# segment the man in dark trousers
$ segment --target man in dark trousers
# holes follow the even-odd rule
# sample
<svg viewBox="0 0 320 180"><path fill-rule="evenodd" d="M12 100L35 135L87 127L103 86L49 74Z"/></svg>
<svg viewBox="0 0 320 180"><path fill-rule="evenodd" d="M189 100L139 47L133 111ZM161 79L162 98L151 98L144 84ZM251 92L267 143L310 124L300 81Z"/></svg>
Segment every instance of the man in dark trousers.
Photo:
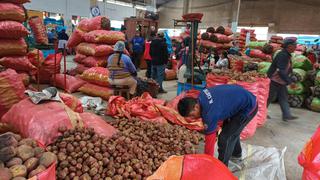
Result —
<svg viewBox="0 0 320 180"><path fill-rule="evenodd" d="M258 110L258 104L254 95L240 86L236 85L220 85L212 88L204 89L200 94L198 98L194 98L186 97L180 100L178 104L178 110L181 115L185 117L197 118L201 117L205 127L204 133L206 134L205 141L205 154L213 155L218 121L219 122L223 123L221 132L218 139L218 150L219 154L218 159L228 166L230 158L235 161L238 162L242 160L242 149L240 143L240 134L244 128L255 116Z"/></svg>
<svg viewBox="0 0 320 180"><path fill-rule="evenodd" d="M164 38L164 33L162 32L158 32L157 37L153 40L152 41L150 47L150 55L152 59L152 79L154 79L160 86L159 94L160 93L165 93L167 92L163 89L163 85L162 84L165 77L165 70L168 60L169 56L168 53L167 46L166 42Z"/></svg>
<svg viewBox="0 0 320 180"><path fill-rule="evenodd" d="M290 77L289 76L290 73L292 73L292 69L291 54L295 51L296 47L296 41L292 39L285 39L284 41L283 48L275 57L269 69L267 74L271 81L268 101L268 105L277 98L281 108L282 112L282 119L285 121L294 120L298 118L294 116L291 114L290 107L288 101L288 92L287 85L294 83Z"/></svg>
<svg viewBox="0 0 320 180"><path fill-rule="evenodd" d="M144 40L145 41L143 37L141 37L141 35L139 31L137 31L131 42L132 44L132 49L133 61L136 68L137 69L139 69L140 65L140 62L143 54L144 52L145 44Z"/></svg>

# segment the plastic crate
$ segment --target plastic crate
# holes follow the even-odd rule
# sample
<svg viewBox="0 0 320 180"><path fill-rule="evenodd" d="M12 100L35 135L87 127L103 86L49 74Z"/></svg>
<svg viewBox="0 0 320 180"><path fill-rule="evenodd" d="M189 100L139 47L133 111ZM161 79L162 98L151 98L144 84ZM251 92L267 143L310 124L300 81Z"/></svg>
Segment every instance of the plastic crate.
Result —
<svg viewBox="0 0 320 180"><path fill-rule="evenodd" d="M204 81L203 80L202 84L193 85L189 83L184 83L178 82L177 95L179 95L183 92L188 90L195 89L200 91L206 88L206 82Z"/></svg>

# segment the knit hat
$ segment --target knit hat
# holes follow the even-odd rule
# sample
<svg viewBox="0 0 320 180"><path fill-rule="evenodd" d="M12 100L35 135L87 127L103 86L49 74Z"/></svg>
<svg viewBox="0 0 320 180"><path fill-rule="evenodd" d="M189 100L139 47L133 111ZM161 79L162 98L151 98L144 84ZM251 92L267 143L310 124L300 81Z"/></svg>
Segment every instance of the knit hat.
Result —
<svg viewBox="0 0 320 180"><path fill-rule="evenodd" d="M123 41L118 41L115 45L114 47L114 51L119 52L123 52L125 47L125 43Z"/></svg>

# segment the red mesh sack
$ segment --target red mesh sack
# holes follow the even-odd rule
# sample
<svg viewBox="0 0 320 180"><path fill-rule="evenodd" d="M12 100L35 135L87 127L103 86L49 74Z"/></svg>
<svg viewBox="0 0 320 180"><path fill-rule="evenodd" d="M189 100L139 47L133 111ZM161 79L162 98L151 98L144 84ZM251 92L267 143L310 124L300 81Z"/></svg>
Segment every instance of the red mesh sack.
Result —
<svg viewBox="0 0 320 180"><path fill-rule="evenodd" d="M189 14L185 14L181 17L185 20L192 21L196 20L197 21L201 21L202 17L203 17L203 13L187 13Z"/></svg>
<svg viewBox="0 0 320 180"><path fill-rule="evenodd" d="M29 18L28 23L31 28L35 38L36 43L41 44L47 45L48 43L48 38L45 25L44 24L41 18L37 16L34 16Z"/></svg>
<svg viewBox="0 0 320 180"><path fill-rule="evenodd" d="M77 126L97 128L90 125L99 124L102 126L105 121L100 118L96 116L92 117L84 116L87 118L82 120L81 114L77 113L73 111L61 102L57 102L49 101L35 105L29 99L25 99L16 104L2 117L1 122L6 123L14 127L16 131L20 133L23 137L27 137L32 138L38 141L44 145L48 145L54 142L61 134L58 130L60 126L65 126L69 129L73 128ZM105 125L109 128L104 130L110 132L111 130L115 133L115 129L110 127L111 126ZM106 131L105 133L102 135L106 135Z"/></svg>
<svg viewBox="0 0 320 180"><path fill-rule="evenodd" d="M84 31L85 32L89 32L89 20L90 19L87 18L83 19L79 22L78 27L78 29Z"/></svg>
<svg viewBox="0 0 320 180"><path fill-rule="evenodd" d="M77 46L79 44L84 41L83 35L84 37L85 32L84 32L81 30L77 28L72 34L69 39L67 45L68 48L73 48Z"/></svg>
<svg viewBox="0 0 320 180"><path fill-rule="evenodd" d="M171 156L159 167L155 173L147 178L147 180L169 179L176 180L190 180L194 179L209 180L238 180L223 163L217 159L212 156L204 154L189 154L191 155L177 156Z"/></svg>
<svg viewBox="0 0 320 180"><path fill-rule="evenodd" d="M80 75L81 79L82 79L90 83L95 84L100 86L104 86L106 87L110 86L109 81L108 83L109 74L109 70L107 68L99 67L93 67L83 72L81 76Z"/></svg>
<svg viewBox="0 0 320 180"><path fill-rule="evenodd" d="M113 90L111 88L105 87L100 86L88 83L84 85L78 90L81 92L88 95L89 96L97 97L101 97L103 99L108 100L110 96L114 95L113 94Z"/></svg>
<svg viewBox="0 0 320 180"><path fill-rule="evenodd" d="M86 112L82 113L81 112L80 116L83 121L85 127L90 127L94 128L95 132L101 136L110 137L111 137L118 132L117 131L114 127L109 124L103 119L99 116L91 113Z"/></svg>
<svg viewBox="0 0 320 180"><path fill-rule="evenodd" d="M74 61L78 63L81 63L83 59L84 59L88 56L78 53L77 53L74 58Z"/></svg>
<svg viewBox="0 0 320 180"><path fill-rule="evenodd" d="M105 57L111 55L113 53L114 53L113 47L109 45L97 45L95 48L95 52L94 56L103 56Z"/></svg>
<svg viewBox="0 0 320 180"><path fill-rule="evenodd" d="M207 48L212 48L219 49L223 47L223 44L217 43L212 42L207 40L200 40L200 45Z"/></svg>
<svg viewBox="0 0 320 180"><path fill-rule="evenodd" d="M258 118L257 124L258 126L259 127L264 125L267 119L268 110L267 105L267 103L269 95L270 79L268 78L257 78L257 82L259 82L258 86L259 90L259 95L257 96L258 104L258 108L259 110L257 114Z"/></svg>
<svg viewBox="0 0 320 180"><path fill-rule="evenodd" d="M165 80L172 80L177 79L177 74L176 70L170 69L165 69Z"/></svg>
<svg viewBox="0 0 320 180"><path fill-rule="evenodd" d="M90 68L85 66L81 64L78 64L75 69L77 74L81 74L86 70L90 69Z"/></svg>
<svg viewBox="0 0 320 180"><path fill-rule="evenodd" d="M0 38L9 39L19 39L27 36L28 35L28 31L21 23L14 21L0 21Z"/></svg>
<svg viewBox="0 0 320 180"><path fill-rule="evenodd" d="M88 31L101 30L111 30L111 26L110 21L107 17L103 16L96 16L98 17L94 17L90 19L89 20L88 27Z"/></svg>
<svg viewBox="0 0 320 180"><path fill-rule="evenodd" d="M320 127L318 127L316 131L311 138L305 145L303 149L300 153L298 157L298 161L300 165L304 168L302 176L302 180L313 180L320 179L320 163L319 159L320 153Z"/></svg>
<svg viewBox="0 0 320 180"><path fill-rule="evenodd" d="M86 42L93 43L102 44L106 44L113 45L118 41L125 41L125 36L122 32L116 31L97 30L96 30L85 34L84 38Z"/></svg>
<svg viewBox="0 0 320 180"><path fill-rule="evenodd" d="M0 21L10 20L20 22L24 22L26 19L26 15L24 9L25 8L21 5L14 4L10 3L0 3Z"/></svg>
<svg viewBox="0 0 320 180"><path fill-rule="evenodd" d="M20 78L21 78L23 83L25 87L28 87L30 84L31 77L27 74L25 73L19 73Z"/></svg>
<svg viewBox="0 0 320 180"><path fill-rule="evenodd" d="M230 43L224 43L223 46L224 49L230 49L232 46L233 48L233 46L232 42L228 42Z"/></svg>
<svg viewBox="0 0 320 180"><path fill-rule="evenodd" d="M52 76L52 84L59 88L63 89L67 92L70 93L76 92L81 86L83 86L86 82L82 80L72 76L68 75L66 75L66 87L65 85L64 78L64 74L57 74L54 80L54 76Z"/></svg>
<svg viewBox="0 0 320 180"><path fill-rule="evenodd" d="M211 41L219 43L228 43L232 41L233 40L229 37L223 34L215 33L216 34L212 34L210 38Z"/></svg>
<svg viewBox="0 0 320 180"><path fill-rule="evenodd" d="M56 67L55 64L55 56L54 54L50 54L45 60L41 66L39 71L40 77L39 79L40 83L49 84L51 80L52 75L55 73L57 74L60 73L61 66L60 65L62 57L62 54L60 53L56 55Z"/></svg>
<svg viewBox="0 0 320 180"><path fill-rule="evenodd" d="M0 58L0 65L7 67L5 68L10 68L15 70L18 71L23 72L27 72L31 74L35 74L37 70L37 68L30 63L28 58L26 57L28 56L8 56L10 57L6 57Z"/></svg>
<svg viewBox="0 0 320 180"><path fill-rule="evenodd" d="M0 73L0 118L15 104L17 103L26 97L24 94L25 88L21 78L15 71L11 69L8 69Z"/></svg>
<svg viewBox="0 0 320 180"><path fill-rule="evenodd" d="M283 37L279 36L272 35L271 38L271 40L275 40L275 41L279 40L283 40Z"/></svg>
<svg viewBox="0 0 320 180"><path fill-rule="evenodd" d="M78 54L79 53L87 56L94 56L95 54L95 49L96 45L95 44L87 43L81 43L77 46L76 50Z"/></svg>
<svg viewBox="0 0 320 180"><path fill-rule="evenodd" d="M224 35L229 36L233 34L232 30L230 29L232 28L227 27L219 26L216 30L217 33L224 34Z"/></svg>
<svg viewBox="0 0 320 180"><path fill-rule="evenodd" d="M40 65L41 66L45 59L42 51L39 50L39 51L37 49L33 49L35 50L29 51L27 55L29 60L34 66L39 67L37 66ZM39 64L38 61L39 61L41 63ZM39 60L38 59L39 56ZM39 52L39 55L38 54Z"/></svg>
<svg viewBox="0 0 320 180"><path fill-rule="evenodd" d="M269 56L261 51L262 50L255 49L251 49L250 52L249 56L253 58L259 58L265 60L269 60L270 58L270 56Z"/></svg>
<svg viewBox="0 0 320 180"><path fill-rule="evenodd" d="M82 113L83 111L83 109L81 101L76 97L70 94L63 93L59 93L59 95L64 104L68 106L69 108L75 112Z"/></svg>
<svg viewBox="0 0 320 180"><path fill-rule="evenodd" d="M230 77L224 76L217 76L213 74L209 73L206 77L206 84L207 82L206 86L209 87L213 87L219 85L227 84L230 79Z"/></svg>
<svg viewBox="0 0 320 180"><path fill-rule="evenodd" d="M87 57L80 62L87 67L91 68L92 67L106 67L107 63L107 57L105 57L101 56L101 57L100 57L91 56Z"/></svg>
<svg viewBox="0 0 320 180"><path fill-rule="evenodd" d="M18 40L0 39L0 57L9 56L25 56L27 53L27 45L24 39L22 38Z"/></svg>
<svg viewBox="0 0 320 180"><path fill-rule="evenodd" d="M30 2L30 0L1 0L1 2L7 2L17 4L22 4Z"/></svg>

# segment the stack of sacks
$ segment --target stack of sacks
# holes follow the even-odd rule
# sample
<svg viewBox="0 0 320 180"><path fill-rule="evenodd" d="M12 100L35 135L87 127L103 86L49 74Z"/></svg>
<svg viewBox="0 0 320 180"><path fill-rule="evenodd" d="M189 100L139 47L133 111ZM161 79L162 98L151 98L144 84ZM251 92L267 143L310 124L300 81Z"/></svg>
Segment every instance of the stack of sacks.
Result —
<svg viewBox="0 0 320 180"><path fill-rule="evenodd" d="M207 28L207 32L206 32L201 35L200 46L202 46L204 48L209 49L226 50L232 47L232 42L231 42L233 37L232 36L233 32L232 31L229 27L225 27L219 26L216 30L212 27Z"/></svg>
<svg viewBox="0 0 320 180"><path fill-rule="evenodd" d="M270 40L269 43L273 48L273 50L274 52L280 49L281 49L283 42L283 37L279 36L273 35Z"/></svg>
<svg viewBox="0 0 320 180"><path fill-rule="evenodd" d="M270 62L272 59L273 48L272 46L267 44L267 42L263 41L262 42L256 41L252 41L248 43L247 48L248 48L245 52L246 55L252 58L257 58L261 60L261 61L265 61Z"/></svg>
<svg viewBox="0 0 320 180"><path fill-rule="evenodd" d="M296 54L300 55L305 54L307 49L305 45L297 44L296 51L295 49L295 54Z"/></svg>
<svg viewBox="0 0 320 180"><path fill-rule="evenodd" d="M27 0L7 0L5 2L0 0L0 65L1 65L7 68L11 68L15 70L19 73L34 74L36 73L36 67L31 64L28 59L27 54L28 49L27 44L24 39L28 34L28 30L24 27L22 23L25 22L26 18L25 10L22 4L30 1Z"/></svg>
<svg viewBox="0 0 320 180"><path fill-rule="evenodd" d="M92 67L105 67L107 64L107 57L113 53L113 45L118 41L125 41L125 35L121 32L114 31L110 31L110 22L108 18L103 16L99 16L89 19L85 19L81 21L76 29L71 36L67 44L68 48L76 48L76 55L74 61L79 64L76 69L76 74L82 74L86 70ZM126 50L125 52L127 55L128 53Z"/></svg>
<svg viewBox="0 0 320 180"><path fill-rule="evenodd" d="M38 44L44 45L48 45L49 44L48 39L46 28L44 24L42 19L41 18L37 16L34 16L29 18L28 23L31 28L35 41Z"/></svg>
<svg viewBox="0 0 320 180"><path fill-rule="evenodd" d="M237 34L235 42L240 49L243 50L245 48L247 33L250 33L250 41L257 41L257 40L255 32L254 34L255 30L243 29L241 29L239 34Z"/></svg>
<svg viewBox="0 0 320 180"><path fill-rule="evenodd" d="M84 71L80 76L81 79L88 82L81 87L80 87L79 91L90 96L99 97L103 99L108 100L110 96L114 95L113 94L113 90L110 88L110 84L108 83L109 73L108 69L107 68L99 67L93 67L89 69Z"/></svg>

